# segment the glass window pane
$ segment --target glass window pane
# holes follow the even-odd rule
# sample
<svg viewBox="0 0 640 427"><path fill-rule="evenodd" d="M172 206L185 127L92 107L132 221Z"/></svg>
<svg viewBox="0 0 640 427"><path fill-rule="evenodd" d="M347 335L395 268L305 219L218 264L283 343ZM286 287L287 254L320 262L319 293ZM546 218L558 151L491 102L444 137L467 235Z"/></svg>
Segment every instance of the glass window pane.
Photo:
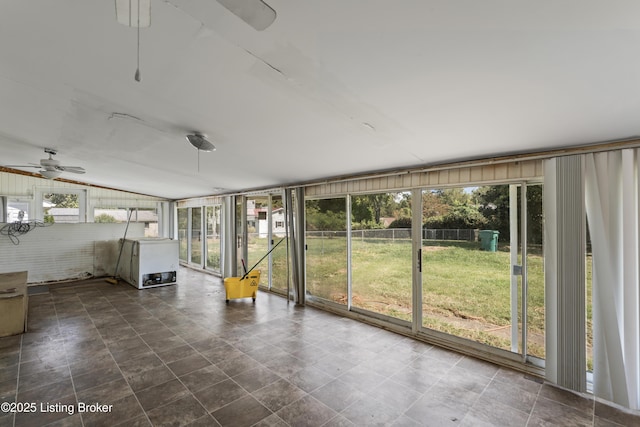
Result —
<svg viewBox="0 0 640 427"><path fill-rule="evenodd" d="M306 258L306 287L309 295L342 304L347 304L347 235L346 198L338 198L306 201L306 243L307 247Z"/></svg>
<svg viewBox="0 0 640 427"><path fill-rule="evenodd" d="M93 212L94 222L97 223L126 223L131 212L131 223L139 222L144 223L144 229L145 237L158 237L158 219L157 210L154 208L106 208L96 207Z"/></svg>
<svg viewBox="0 0 640 427"><path fill-rule="evenodd" d="M412 251L411 228L411 200L410 193L383 193L353 196L351 217L352 229L352 306L399 319L408 321L412 320Z"/></svg>
<svg viewBox="0 0 640 427"><path fill-rule="evenodd" d="M80 210L78 194L58 193L49 193L47 194L43 194L42 204L44 216L44 222L51 223L76 223L80 222Z"/></svg>
<svg viewBox="0 0 640 427"><path fill-rule="evenodd" d="M507 350L511 350L512 302L510 264L510 240L509 185L472 188L456 188L423 190L422 274L423 294L423 327L469 339ZM520 301L516 293L514 301Z"/></svg>
<svg viewBox="0 0 640 427"><path fill-rule="evenodd" d="M178 208L178 229L179 251L179 258L183 261L188 262L188 208Z"/></svg>
<svg viewBox="0 0 640 427"><path fill-rule="evenodd" d="M270 248L269 241L269 224L267 219L266 219L269 207L269 198L266 196L250 197L246 198L247 208L247 217L246 221L247 237L247 260L245 260L245 269L248 270L260 261L255 267L255 270L260 270L260 286L268 286L269 276L269 265L268 258L259 261L266 255Z"/></svg>
<svg viewBox="0 0 640 427"><path fill-rule="evenodd" d="M236 199L235 211L236 231L236 263L237 261L236 270L236 276L242 276L244 272L242 265L242 261L245 260L245 251L244 232L245 228L243 212L243 197L238 196Z"/></svg>
<svg viewBox="0 0 640 427"><path fill-rule="evenodd" d="M202 208L191 208L191 257L190 261L194 264L201 265L202 263Z"/></svg>
<svg viewBox="0 0 640 427"><path fill-rule="evenodd" d="M221 206L219 205L206 207L207 259L207 267L215 271L221 271Z"/></svg>
<svg viewBox="0 0 640 427"><path fill-rule="evenodd" d="M272 239L273 245L278 245L273 251L270 256L271 260L271 289L286 293L288 284L287 277L288 272L287 265L287 248L286 236L285 211L282 196L273 194L271 208L271 221L273 225L272 232Z"/></svg>
<svg viewBox="0 0 640 427"><path fill-rule="evenodd" d="M9 199L7 201L7 213L6 222L13 222L20 221L25 222L30 220L29 212L29 202L21 202Z"/></svg>
<svg viewBox="0 0 640 427"><path fill-rule="evenodd" d="M527 281L528 285L527 304L527 354L543 359L545 358L545 320L543 244L543 184L527 185Z"/></svg>

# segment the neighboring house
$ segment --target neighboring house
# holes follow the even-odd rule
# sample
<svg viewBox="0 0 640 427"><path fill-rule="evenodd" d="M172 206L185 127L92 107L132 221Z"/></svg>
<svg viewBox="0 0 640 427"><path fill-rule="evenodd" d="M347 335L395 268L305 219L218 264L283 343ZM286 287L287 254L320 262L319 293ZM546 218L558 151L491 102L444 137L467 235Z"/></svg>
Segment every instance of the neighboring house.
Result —
<svg viewBox="0 0 640 427"><path fill-rule="evenodd" d="M268 237L268 221L267 217L268 212L268 208L258 208L252 210L253 217L250 223L250 213L249 208L247 214L247 223L250 227L252 224L255 228L255 232L260 238L264 238ZM278 208L271 211L272 232L274 236L281 237L285 237L286 233L285 222L284 208Z"/></svg>
<svg viewBox="0 0 640 427"><path fill-rule="evenodd" d="M286 233L284 208L279 208L272 211L273 234L279 237L285 237Z"/></svg>
<svg viewBox="0 0 640 427"><path fill-rule="evenodd" d="M394 217L381 217L380 220L382 224L383 224L385 228L388 228L391 223L397 219Z"/></svg>
<svg viewBox="0 0 640 427"><path fill-rule="evenodd" d="M57 208L53 207L46 210L45 216L51 216L54 223L79 223L79 208Z"/></svg>
<svg viewBox="0 0 640 427"><path fill-rule="evenodd" d="M135 210L131 216L131 222L145 223L145 235L150 237L158 235L158 217L156 212L151 210ZM54 223L79 223L79 208L60 208L52 207L47 210L46 215L51 216ZM94 218L104 215L108 215L114 218L116 222L127 222L128 218L128 211L125 209L94 209Z"/></svg>
<svg viewBox="0 0 640 427"><path fill-rule="evenodd" d="M79 208L59 208L53 207L47 210L46 214L52 216L55 223L77 223L79 220ZM94 209L94 218L103 215L108 215L114 218L116 222L127 222L128 218L128 212L124 209ZM155 211L147 210L138 210L133 212L131 218L131 222L157 223L158 219L157 213Z"/></svg>
<svg viewBox="0 0 640 427"><path fill-rule="evenodd" d="M157 212L150 210L137 210L133 212L131 218L131 222L157 223L158 219ZM128 216L127 210L123 209L100 209L96 208L94 211L94 218L104 214L111 216L118 222L127 222Z"/></svg>

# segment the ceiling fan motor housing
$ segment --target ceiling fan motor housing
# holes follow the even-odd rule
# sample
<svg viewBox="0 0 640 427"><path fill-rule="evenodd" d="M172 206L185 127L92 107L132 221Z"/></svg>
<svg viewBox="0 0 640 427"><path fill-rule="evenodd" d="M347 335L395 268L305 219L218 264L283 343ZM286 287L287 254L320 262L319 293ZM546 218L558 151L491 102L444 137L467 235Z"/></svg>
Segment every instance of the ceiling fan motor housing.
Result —
<svg viewBox="0 0 640 427"><path fill-rule="evenodd" d="M212 143L207 140L205 135L195 132L197 133L187 135L186 138L191 145L195 148L201 151L207 151L205 152L215 151L215 147Z"/></svg>

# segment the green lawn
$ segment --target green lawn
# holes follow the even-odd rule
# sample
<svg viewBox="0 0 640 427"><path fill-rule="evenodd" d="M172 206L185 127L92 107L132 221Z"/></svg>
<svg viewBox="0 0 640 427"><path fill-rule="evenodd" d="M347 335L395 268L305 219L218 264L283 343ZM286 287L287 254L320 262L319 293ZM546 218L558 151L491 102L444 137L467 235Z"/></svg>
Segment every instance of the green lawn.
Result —
<svg viewBox="0 0 640 427"><path fill-rule="evenodd" d="M284 241L275 248L271 254L273 272L272 273L272 287L282 291L286 291L287 285L286 241ZM250 235L247 247L248 258L245 262L248 270L252 267L263 257L269 252L268 244L268 239L264 238L258 238ZM269 262L268 264L269 257L267 257L254 268L261 271L260 286L268 286ZM280 238L274 239L274 244L277 244Z"/></svg>
<svg viewBox="0 0 640 427"><path fill-rule="evenodd" d="M510 349L510 332L511 316L510 299L509 248L500 244L497 252L480 251L478 242L423 241L423 326L505 349ZM369 239L352 239L352 252L353 306L409 321L412 313L411 300L411 244L409 240ZM347 243L344 237L319 238L307 237L307 292L315 296L345 304L347 293ZM529 354L544 358L544 281L542 252L540 247L531 246L529 250L528 265L528 331L530 340L527 344ZM249 267L267 252L267 240L255 238L249 241ZM587 260L588 328L587 342L591 344L590 271L590 256ZM274 260L281 271L286 270L284 242L274 253ZM262 285L266 285L267 260L257 267L263 271ZM286 280L286 274L281 274L279 279L274 279L274 287L281 288L278 283Z"/></svg>
<svg viewBox="0 0 640 427"><path fill-rule="evenodd" d="M501 247L495 253L481 251L477 242L424 241L423 253L423 326L506 349L510 348L509 332L508 328L511 323L509 257L508 247ZM352 243L353 288L353 306L405 320L411 321L411 248L410 240L366 239L354 239ZM344 303L346 299L346 242L345 238L320 239L309 238L307 256L307 289L311 294ZM534 338L528 344L529 353L544 358L544 288L543 263L539 248L531 248L528 260L529 284L529 335Z"/></svg>

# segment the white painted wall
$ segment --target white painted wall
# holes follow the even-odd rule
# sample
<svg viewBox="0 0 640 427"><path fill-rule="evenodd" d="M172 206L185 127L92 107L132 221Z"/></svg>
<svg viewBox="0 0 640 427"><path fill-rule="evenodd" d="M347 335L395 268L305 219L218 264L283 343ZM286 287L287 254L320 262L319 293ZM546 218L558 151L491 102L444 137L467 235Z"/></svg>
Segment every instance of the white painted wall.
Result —
<svg viewBox="0 0 640 427"><path fill-rule="evenodd" d="M118 251L118 240L123 237L126 223L81 223L79 224L54 224L50 226L36 228L23 235L18 236L19 244L13 244L8 236L0 235L0 272L28 271L28 284L94 277L109 276L114 274ZM130 223L126 237L144 237L144 223Z"/></svg>
<svg viewBox="0 0 640 427"><path fill-rule="evenodd" d="M118 240L123 237L126 223L102 223L98 224L90 223L68 224L57 223L46 227L38 227L24 235L18 236L19 244L14 245L8 236L0 234L0 272L27 270L29 283L53 282L91 277L112 276L114 273L118 250ZM10 173L0 172L0 197L27 204L30 214L28 219L36 219L36 213L40 211L38 194L49 192L81 191L86 195L86 209L88 221L93 221L93 212L95 208L122 208L126 207L145 208L167 207L169 203L164 199L119 191ZM126 236L135 237L144 237L144 223L131 223ZM0 222L0 228L8 226Z"/></svg>

